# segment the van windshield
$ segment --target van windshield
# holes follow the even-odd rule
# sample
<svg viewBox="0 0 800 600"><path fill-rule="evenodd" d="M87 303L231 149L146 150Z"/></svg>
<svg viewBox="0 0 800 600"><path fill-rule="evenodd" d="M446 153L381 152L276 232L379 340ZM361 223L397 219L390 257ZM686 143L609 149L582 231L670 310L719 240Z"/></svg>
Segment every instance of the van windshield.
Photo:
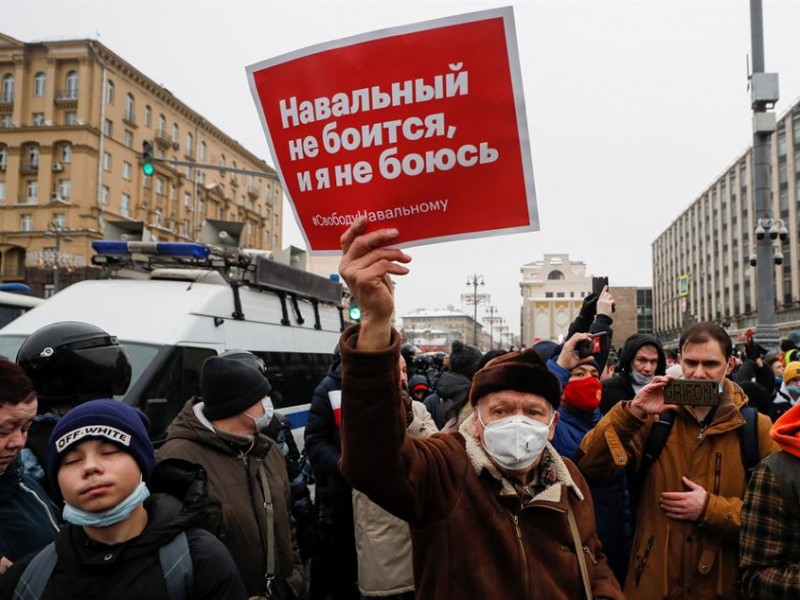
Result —
<svg viewBox="0 0 800 600"><path fill-rule="evenodd" d="M131 389L147 367L152 361L162 346L132 342L127 342L120 340L120 344L125 347L129 355L132 366L132 376L129 389ZM23 335L0 335L0 355L15 361L15 359L19 348L27 337ZM117 396L118 400L123 396Z"/></svg>

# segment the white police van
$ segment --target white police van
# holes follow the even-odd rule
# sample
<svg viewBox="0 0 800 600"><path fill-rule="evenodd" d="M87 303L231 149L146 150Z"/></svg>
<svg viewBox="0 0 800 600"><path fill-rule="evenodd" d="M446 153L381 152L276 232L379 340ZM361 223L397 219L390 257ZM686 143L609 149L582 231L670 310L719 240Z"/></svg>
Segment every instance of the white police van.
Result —
<svg viewBox="0 0 800 600"><path fill-rule="evenodd" d="M199 394L200 368L205 359L229 349L249 350L264 360L273 390L271 395L276 408L288 419L300 447L314 388L327 372L344 323L341 284L276 262L262 256L249 256L237 251L235 255L215 253L212 247L195 243L105 242L93 242L96 254L92 263L104 266L110 274L125 271L140 278L114 278L83 281L70 286L0 330L0 354L13 358L24 339L39 327L59 321L84 321L100 327L118 338L130 354L133 370L132 381L122 401L142 409L151 419L153 440L163 439L167 427L189 398Z"/></svg>

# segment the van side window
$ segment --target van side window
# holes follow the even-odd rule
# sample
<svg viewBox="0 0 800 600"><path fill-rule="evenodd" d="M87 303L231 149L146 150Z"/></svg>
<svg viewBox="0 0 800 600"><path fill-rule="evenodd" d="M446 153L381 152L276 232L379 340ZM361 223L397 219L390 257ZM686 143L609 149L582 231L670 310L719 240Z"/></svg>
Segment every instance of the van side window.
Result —
<svg viewBox="0 0 800 600"><path fill-rule="evenodd" d="M155 441L164 440L168 426L190 398L200 395L200 375L203 362L208 358L217 354L213 349L177 346L173 348L170 354L145 390L141 397L144 402L153 399L170 399L160 406L153 403L141 407L151 419L150 437Z"/></svg>
<svg viewBox="0 0 800 600"><path fill-rule="evenodd" d="M332 360L332 354L325 354L290 352L269 352L251 351L265 361L268 377L273 389L271 396L276 409L291 407L310 403L315 387L327 373Z"/></svg>

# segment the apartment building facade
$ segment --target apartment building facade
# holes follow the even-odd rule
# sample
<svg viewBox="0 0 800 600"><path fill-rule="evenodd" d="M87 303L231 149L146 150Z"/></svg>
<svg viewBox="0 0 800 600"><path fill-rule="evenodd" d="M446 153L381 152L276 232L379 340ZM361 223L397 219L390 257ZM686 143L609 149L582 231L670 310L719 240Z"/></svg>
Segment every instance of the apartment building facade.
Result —
<svg viewBox="0 0 800 600"><path fill-rule="evenodd" d="M757 219L755 214L752 180L752 147L745 152L736 158L698 198L694 200L652 244L654 321L656 334L664 341L676 341L683 325L696 320L715 320L728 329L736 341L743 341L745 330L757 324L757 299L756 268L750 264L755 252ZM772 242L774 255L782 256L781 264L773 264L775 279L776 319L782 336L800 326L800 256L798 252L798 204L800 200L800 101L777 119L777 130L771 137L771 213L773 219L779 219L788 232L785 241L779 237Z"/></svg>
<svg viewBox="0 0 800 600"><path fill-rule="evenodd" d="M98 41L82 40L25 43L0 34L0 282L27 281L38 296L52 291L53 272L57 270L62 285L96 275L91 263L91 242L103 238L160 241L201 241L205 224L214 222L235 233L243 247L272 250L281 248L282 189L274 171L266 163ZM156 160L154 176L144 176L140 160L142 143L152 141ZM218 168L228 167L259 172L264 176L229 173ZM215 165L214 169L198 167L201 163ZM189 165L170 164L179 160Z"/></svg>

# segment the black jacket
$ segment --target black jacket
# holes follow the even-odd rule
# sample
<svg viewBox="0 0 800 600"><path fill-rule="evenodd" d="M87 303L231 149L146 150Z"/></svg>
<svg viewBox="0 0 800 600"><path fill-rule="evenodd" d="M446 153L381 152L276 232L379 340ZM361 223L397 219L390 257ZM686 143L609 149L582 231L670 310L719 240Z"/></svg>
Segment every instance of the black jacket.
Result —
<svg viewBox="0 0 800 600"><path fill-rule="evenodd" d="M634 334L625 341L620 357L617 375L603 382L602 399L600 407L604 414L620 401L631 400L635 395L630 374L632 367L632 362L638 350L645 345L651 345L657 349L658 359L655 375L664 375L666 371L666 356L660 343L654 336L647 334Z"/></svg>
<svg viewBox="0 0 800 600"><path fill-rule="evenodd" d="M440 377L436 385L436 391L424 399L424 405L433 418L439 430L443 429L448 420L447 415L450 410L455 404L464 405L472 383L468 377L447 370Z"/></svg>
<svg viewBox="0 0 800 600"><path fill-rule="evenodd" d="M80 599L85 600L112 598L138 600L169 600L163 574L158 561L158 550L182 531L186 531L193 565L193 600L216 599L245 600L247 594L231 557L224 545L207 531L196 527L206 525L207 513L204 495L196 492L197 488L193 487L184 498L185 503L170 494L154 494L143 503L148 513L148 523L140 535L124 543L109 545L103 544L88 537L82 527L66 524L56 539L58 562L42 596L42 600ZM15 564L0 580L0 599L11 598L19 578L33 555Z"/></svg>
<svg viewBox="0 0 800 600"><path fill-rule="evenodd" d="M55 508L42 486L35 480L24 473L20 457L18 456L0 476L0 556L4 556L13 562L29 554L37 551L55 539L59 531L60 521L55 512Z"/></svg>

